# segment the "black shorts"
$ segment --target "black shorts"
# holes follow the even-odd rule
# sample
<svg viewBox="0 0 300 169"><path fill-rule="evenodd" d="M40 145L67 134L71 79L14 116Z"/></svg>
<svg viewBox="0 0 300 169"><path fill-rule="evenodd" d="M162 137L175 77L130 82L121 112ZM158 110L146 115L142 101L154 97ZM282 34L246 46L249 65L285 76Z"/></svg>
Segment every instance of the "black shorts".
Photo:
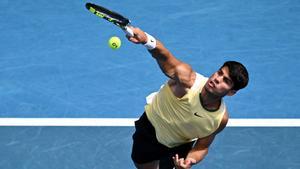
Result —
<svg viewBox="0 0 300 169"><path fill-rule="evenodd" d="M164 163L172 163L169 165L173 165L173 162L172 157L176 154L178 154L180 158L185 158L186 156L193 146L194 142L187 143L179 146L178 147L170 148L158 142L157 138L156 137L155 130L154 128L148 119L145 112L143 115L138 119L140 120L135 121L135 127L136 131L133 135L133 141L132 152L131 156L133 161L138 164L141 164L157 160L159 160Z"/></svg>

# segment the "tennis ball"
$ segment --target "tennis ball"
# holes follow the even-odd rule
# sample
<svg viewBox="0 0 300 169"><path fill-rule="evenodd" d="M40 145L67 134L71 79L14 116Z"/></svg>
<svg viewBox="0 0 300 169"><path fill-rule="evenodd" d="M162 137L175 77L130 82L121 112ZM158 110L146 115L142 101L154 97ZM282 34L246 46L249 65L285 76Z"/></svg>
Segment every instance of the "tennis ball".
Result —
<svg viewBox="0 0 300 169"><path fill-rule="evenodd" d="M114 36L110 38L108 42L109 47L115 50L116 49L120 48L121 44L121 41L119 37L115 36Z"/></svg>

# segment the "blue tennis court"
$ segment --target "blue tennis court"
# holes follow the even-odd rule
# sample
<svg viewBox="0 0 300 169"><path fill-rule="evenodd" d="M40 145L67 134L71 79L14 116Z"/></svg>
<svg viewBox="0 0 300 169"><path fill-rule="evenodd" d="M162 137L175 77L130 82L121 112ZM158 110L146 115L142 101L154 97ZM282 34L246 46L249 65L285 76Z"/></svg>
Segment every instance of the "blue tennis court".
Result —
<svg viewBox="0 0 300 169"><path fill-rule="evenodd" d="M293 169L300 169L300 150L299 123L300 114L299 94L300 78L298 74L300 46L300 2L295 0L259 0L241 1L235 0L213 1L204 0L168 1L149 0L113 1L104 0L86 1L57 0L19 1L1 0L0 17L0 121L9 118L13 120L35 118L46 119L57 118L61 119L76 118L100 119L104 118L131 119L138 118L144 110L145 98L148 94L159 89L160 85L167 80L154 60L144 47L128 42L122 31L113 25L94 16L85 9L85 2L92 2L120 12L131 19L133 25L141 28L161 40L170 51L181 60L190 64L197 71L208 77L227 60L236 60L245 64L250 74L249 86L233 97L225 98L231 119L272 119L297 120L287 127L230 126L218 136L205 160L193 168L218 169L248 169L252 168ZM130 155L132 141L131 136L135 129L132 125L118 126L99 126L95 125L87 126L36 126L0 125L0 168L13 169L19 168L44 169L70 168L74 169L123 168L133 168ZM119 50L111 50L106 43L111 36L119 36L123 43Z"/></svg>

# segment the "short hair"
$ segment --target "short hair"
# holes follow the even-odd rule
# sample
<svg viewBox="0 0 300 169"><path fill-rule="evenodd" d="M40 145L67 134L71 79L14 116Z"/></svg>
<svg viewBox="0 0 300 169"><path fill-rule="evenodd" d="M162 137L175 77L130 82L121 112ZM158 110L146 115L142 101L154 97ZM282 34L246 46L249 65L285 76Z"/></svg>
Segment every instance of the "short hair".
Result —
<svg viewBox="0 0 300 169"><path fill-rule="evenodd" d="M233 85L232 89L237 91L247 86L249 79L248 72L244 65L236 61L227 61L223 64L222 68L224 67L228 67L229 71L229 75L232 81L233 81Z"/></svg>

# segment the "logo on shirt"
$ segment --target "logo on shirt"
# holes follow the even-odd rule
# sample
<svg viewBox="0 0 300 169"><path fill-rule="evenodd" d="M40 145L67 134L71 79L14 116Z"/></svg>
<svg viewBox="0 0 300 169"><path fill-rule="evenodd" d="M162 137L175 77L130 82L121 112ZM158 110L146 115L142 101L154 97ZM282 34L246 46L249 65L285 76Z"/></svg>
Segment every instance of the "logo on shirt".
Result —
<svg viewBox="0 0 300 169"><path fill-rule="evenodd" d="M194 115L201 118L203 118L205 117L199 114L197 113L199 112L195 112Z"/></svg>

